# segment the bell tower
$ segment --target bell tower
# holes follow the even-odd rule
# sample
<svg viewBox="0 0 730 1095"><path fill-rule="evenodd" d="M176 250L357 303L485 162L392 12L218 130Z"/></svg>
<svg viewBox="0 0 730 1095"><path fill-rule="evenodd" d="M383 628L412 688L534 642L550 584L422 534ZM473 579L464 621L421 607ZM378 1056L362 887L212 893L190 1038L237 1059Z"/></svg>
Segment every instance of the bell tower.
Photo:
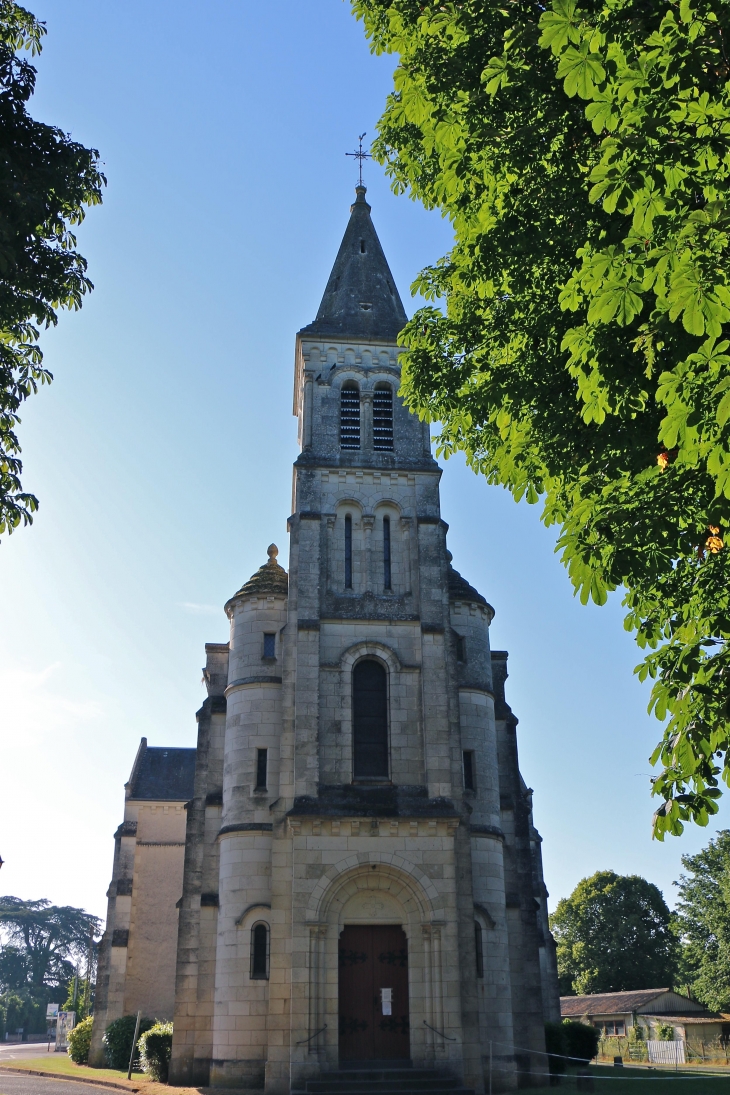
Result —
<svg viewBox="0 0 730 1095"><path fill-rule="evenodd" d="M515 1087L519 1073L542 1070L544 1018L559 1019L554 951L549 932L538 835L532 824L531 799L518 770L514 717L503 696L507 653L490 651L491 606L452 566L439 499L440 468L431 455L429 429L401 402L397 337L407 319L360 185L316 318L296 335L294 401L301 452L294 465L288 576L269 547L269 561L227 602L231 640L209 646L209 699L201 710L195 796L189 805L185 884L181 905L172 1081L264 1089L271 1095L286 1095L325 1073L351 1068L435 1068L484 1093L489 1044L496 1091Z"/></svg>

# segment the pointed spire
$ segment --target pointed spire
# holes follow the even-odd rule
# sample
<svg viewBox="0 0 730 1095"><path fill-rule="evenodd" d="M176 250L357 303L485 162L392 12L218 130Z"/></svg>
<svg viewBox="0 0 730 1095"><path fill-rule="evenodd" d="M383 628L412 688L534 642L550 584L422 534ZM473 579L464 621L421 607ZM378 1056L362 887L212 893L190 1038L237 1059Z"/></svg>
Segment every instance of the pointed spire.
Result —
<svg viewBox="0 0 730 1095"><path fill-rule="evenodd" d="M370 339L393 342L407 321L406 314L370 216L371 208L365 199L366 187L358 185L356 189L356 201L350 206L350 218L315 320L300 332L307 335Z"/></svg>

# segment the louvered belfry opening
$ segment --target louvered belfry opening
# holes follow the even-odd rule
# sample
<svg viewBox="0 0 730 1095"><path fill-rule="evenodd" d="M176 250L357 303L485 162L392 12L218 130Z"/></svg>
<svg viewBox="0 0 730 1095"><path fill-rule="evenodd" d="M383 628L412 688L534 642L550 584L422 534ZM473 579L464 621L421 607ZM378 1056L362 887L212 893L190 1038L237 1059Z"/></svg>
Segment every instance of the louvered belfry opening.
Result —
<svg viewBox="0 0 730 1095"><path fill-rule="evenodd" d="M386 451L393 451L393 388L387 384L378 384L374 390L373 411L373 442L375 450Z"/></svg>
<svg viewBox="0 0 730 1095"><path fill-rule="evenodd" d="M367 659L357 663L353 672L353 773L355 779L387 779L389 775L387 675L385 668L378 662Z"/></svg>
<svg viewBox="0 0 730 1095"><path fill-rule="evenodd" d="M353 382L347 382L342 386L341 393L340 428L340 448L345 449L360 449L360 397L358 385Z"/></svg>

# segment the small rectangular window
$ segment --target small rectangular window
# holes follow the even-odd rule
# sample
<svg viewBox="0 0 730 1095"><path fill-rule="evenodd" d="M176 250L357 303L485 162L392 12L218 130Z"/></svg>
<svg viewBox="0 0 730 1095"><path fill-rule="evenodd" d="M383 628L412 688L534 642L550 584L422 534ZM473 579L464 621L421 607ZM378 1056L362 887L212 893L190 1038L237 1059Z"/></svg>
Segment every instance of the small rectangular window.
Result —
<svg viewBox="0 0 730 1095"><path fill-rule="evenodd" d="M466 642L465 637L457 634L456 637L456 649L457 661L461 663L466 663Z"/></svg>
<svg viewBox="0 0 730 1095"><path fill-rule="evenodd" d="M257 769L256 790L267 790L267 758L268 750L265 748L259 748L257 751Z"/></svg>
<svg viewBox="0 0 730 1095"><path fill-rule="evenodd" d="M479 922L475 920L475 938L476 960L476 974L478 978L483 978L484 974L483 949L482 928Z"/></svg>
<svg viewBox="0 0 730 1095"><path fill-rule="evenodd" d="M471 751L463 751L463 767L464 789L471 791L475 791L474 753Z"/></svg>
<svg viewBox="0 0 730 1095"><path fill-rule="evenodd" d="M276 633L264 633L263 657L268 658L274 658L276 655Z"/></svg>

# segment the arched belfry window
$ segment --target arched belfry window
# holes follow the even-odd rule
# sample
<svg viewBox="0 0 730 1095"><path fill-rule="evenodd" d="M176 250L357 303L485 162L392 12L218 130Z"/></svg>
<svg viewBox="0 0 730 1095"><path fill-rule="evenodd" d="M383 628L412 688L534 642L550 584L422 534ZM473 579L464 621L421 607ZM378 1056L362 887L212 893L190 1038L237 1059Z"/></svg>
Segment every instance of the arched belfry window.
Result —
<svg viewBox="0 0 730 1095"><path fill-rule="evenodd" d="M340 428L340 448L345 449L360 449L360 395L358 385L352 381L348 381L341 387Z"/></svg>
<svg viewBox="0 0 730 1095"><path fill-rule="evenodd" d="M383 665L375 660L365 659L356 664L353 671L353 773L355 779L387 779L389 774L387 672Z"/></svg>
<svg viewBox="0 0 730 1095"><path fill-rule="evenodd" d="M393 388L388 384L377 384L374 390L373 407L373 444L375 450L386 451L393 451Z"/></svg>
<svg viewBox="0 0 730 1095"><path fill-rule="evenodd" d="M269 929L266 923L260 922L253 925L251 929L250 960L250 979L269 979Z"/></svg>

